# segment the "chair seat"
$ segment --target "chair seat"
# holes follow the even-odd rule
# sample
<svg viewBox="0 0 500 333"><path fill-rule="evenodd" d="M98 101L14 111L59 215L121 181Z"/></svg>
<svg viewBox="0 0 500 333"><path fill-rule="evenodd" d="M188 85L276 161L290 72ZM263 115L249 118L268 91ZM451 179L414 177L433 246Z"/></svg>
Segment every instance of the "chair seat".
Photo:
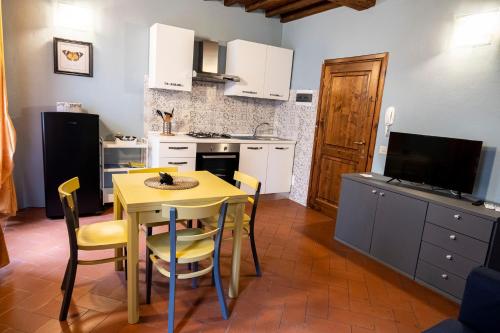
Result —
<svg viewBox="0 0 500 333"><path fill-rule="evenodd" d="M93 250L117 248L125 246L127 243L127 220L117 220L115 221L100 222L87 225L83 225L76 229L77 244L79 249L84 250Z"/></svg>
<svg viewBox="0 0 500 333"><path fill-rule="evenodd" d="M176 241L176 257L179 263L188 263L198 261L210 256L214 250L214 241L209 238L199 240L197 241ZM148 248L152 251L154 255L163 260L169 262L170 260L170 238L169 240L170 232L156 234L148 237L146 241ZM202 234L204 230L197 228L191 229L176 230L177 236L188 236Z"/></svg>
<svg viewBox="0 0 500 333"><path fill-rule="evenodd" d="M456 320L450 319L443 321L429 329L423 332L424 333L478 333Z"/></svg>
<svg viewBox="0 0 500 333"><path fill-rule="evenodd" d="M213 228L217 228L218 224L218 216L207 218L201 220L203 224L207 225ZM235 228L234 220L234 216L228 215L227 214L226 220L224 225L224 229L228 229L231 230ZM245 214L244 213L243 222L243 226L244 230L248 232L249 228L250 219L251 219L249 215Z"/></svg>

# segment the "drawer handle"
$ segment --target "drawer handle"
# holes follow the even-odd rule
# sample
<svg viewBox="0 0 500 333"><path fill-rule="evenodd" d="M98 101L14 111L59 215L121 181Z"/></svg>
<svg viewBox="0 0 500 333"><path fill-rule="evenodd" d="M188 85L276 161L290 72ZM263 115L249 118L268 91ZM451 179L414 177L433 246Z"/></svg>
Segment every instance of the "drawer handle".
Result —
<svg viewBox="0 0 500 333"><path fill-rule="evenodd" d="M189 148L187 147L168 147L168 149L173 150L185 150Z"/></svg>
<svg viewBox="0 0 500 333"><path fill-rule="evenodd" d="M449 239L452 240L456 240L456 235L453 235L453 234L449 236Z"/></svg>
<svg viewBox="0 0 500 333"><path fill-rule="evenodd" d="M447 280L448 279L448 275L446 274L442 274L441 277L442 279Z"/></svg>
<svg viewBox="0 0 500 333"><path fill-rule="evenodd" d="M460 216L462 215L456 214L454 215L454 219L459 220L461 220L462 217Z"/></svg>
<svg viewBox="0 0 500 333"><path fill-rule="evenodd" d="M168 162L168 164L173 165L184 165L189 163L187 162Z"/></svg>
<svg viewBox="0 0 500 333"><path fill-rule="evenodd" d="M258 92L254 91L243 90L242 93L251 94L256 95L257 93Z"/></svg>
<svg viewBox="0 0 500 333"><path fill-rule="evenodd" d="M376 194L377 192L377 190L373 189L372 192L372 194Z"/></svg>
<svg viewBox="0 0 500 333"><path fill-rule="evenodd" d="M275 149L280 150L287 150L290 148L288 147L275 147Z"/></svg>
<svg viewBox="0 0 500 333"><path fill-rule="evenodd" d="M447 260L452 260L453 258L453 256L449 254L445 256Z"/></svg>
<svg viewBox="0 0 500 333"><path fill-rule="evenodd" d="M247 149L252 150L260 150L264 148L260 147L247 147Z"/></svg>
<svg viewBox="0 0 500 333"><path fill-rule="evenodd" d="M379 196L384 197L385 195L385 193L381 192L380 191Z"/></svg>
<svg viewBox="0 0 500 333"><path fill-rule="evenodd" d="M268 95L275 97L283 97L283 95L281 94L271 93Z"/></svg>

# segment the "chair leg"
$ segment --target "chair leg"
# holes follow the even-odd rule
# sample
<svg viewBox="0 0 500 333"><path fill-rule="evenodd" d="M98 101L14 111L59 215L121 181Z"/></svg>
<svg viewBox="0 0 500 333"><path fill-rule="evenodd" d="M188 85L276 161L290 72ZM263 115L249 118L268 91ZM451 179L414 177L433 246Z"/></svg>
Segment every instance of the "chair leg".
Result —
<svg viewBox="0 0 500 333"><path fill-rule="evenodd" d="M198 278L196 277L194 278L192 278L192 288L194 289L198 287ZM198 271L198 266L199 268L198 262L194 262L193 264L192 262L192 271L194 272Z"/></svg>
<svg viewBox="0 0 500 333"><path fill-rule="evenodd" d="M250 232L250 240L253 258L256 271L256 275L259 277L263 276L262 275L260 267L260 265L257 253L255 241L254 234L253 232Z"/></svg>
<svg viewBox="0 0 500 333"><path fill-rule="evenodd" d="M149 304L151 303L151 298L152 278L152 262L150 256L152 253L150 249L146 246L146 298L146 303ZM152 234L152 227L147 227L147 236L151 236Z"/></svg>
<svg viewBox="0 0 500 333"><path fill-rule="evenodd" d="M68 273L70 266L70 262L69 259L66 267L65 272L61 285L60 289L63 290L65 290L67 278Z"/></svg>
<svg viewBox="0 0 500 333"><path fill-rule="evenodd" d="M221 309L223 319L226 320L228 319L228 310L222 284L218 255L216 255L213 270L213 277L214 277L217 294Z"/></svg>
<svg viewBox="0 0 500 333"><path fill-rule="evenodd" d="M128 276L128 271L127 260L125 260L127 259L123 260L124 268L124 273L125 279L127 282ZM127 248L126 245L123 249L124 256L127 257Z"/></svg>
<svg viewBox="0 0 500 333"><path fill-rule="evenodd" d="M70 260L67 273L66 279L66 283L64 296L60 312L59 319L61 321L66 321L70 304L76 276L77 268L77 259L74 260Z"/></svg>
<svg viewBox="0 0 500 333"><path fill-rule="evenodd" d="M175 295L176 279L176 275L175 268L171 269L169 283L169 294L168 315L168 333L174 333L175 308ZM172 265L169 266L172 268Z"/></svg>

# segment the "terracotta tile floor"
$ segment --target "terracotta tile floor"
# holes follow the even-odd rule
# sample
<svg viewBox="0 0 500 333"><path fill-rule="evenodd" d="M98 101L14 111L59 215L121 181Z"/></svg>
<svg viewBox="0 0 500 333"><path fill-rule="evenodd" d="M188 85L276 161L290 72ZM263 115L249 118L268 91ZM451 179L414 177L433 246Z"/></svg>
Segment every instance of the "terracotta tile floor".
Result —
<svg viewBox="0 0 500 333"><path fill-rule="evenodd" d="M244 258L241 271L241 293L238 299L229 301L231 316L227 322L221 319L215 292L208 277L202 279L199 289L191 289L189 281L181 281L176 302L176 332L296 332L407 333L418 332L448 317L457 316L457 306L425 288L332 240L334 220L285 199L263 201L259 208L256 226L258 247L263 268L263 277L255 278L249 243L244 241ZM46 220L43 209L27 209L9 221L6 227L6 237L12 261L10 265L0 270L0 332L167 332L168 282L155 272L153 290L153 301L151 305L141 304L141 323L134 325L127 325L126 298L126 284L122 272L115 272L113 264L94 266L79 266L73 301L68 322L61 323L57 320L61 299L60 285L68 253L67 235L62 220ZM230 258L230 247L228 242L224 247L222 271L226 290L228 285ZM83 224L112 218L109 210L104 216L82 218ZM140 263L141 298L144 303L144 263Z"/></svg>

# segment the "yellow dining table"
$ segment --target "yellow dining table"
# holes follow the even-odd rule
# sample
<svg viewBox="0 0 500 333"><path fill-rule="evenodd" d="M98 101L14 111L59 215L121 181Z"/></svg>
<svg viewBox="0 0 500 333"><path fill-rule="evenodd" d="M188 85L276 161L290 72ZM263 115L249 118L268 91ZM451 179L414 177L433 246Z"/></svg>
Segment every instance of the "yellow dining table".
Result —
<svg viewBox="0 0 500 333"><path fill-rule="evenodd" d="M127 266L128 322L132 324L139 322L138 262L139 250L139 228L141 224L166 220L161 215L161 204L197 205L216 201L226 197L229 197L230 208L235 217L235 225L233 242L231 275L229 289L229 297L236 298L238 294L243 217L248 195L243 191L219 178L207 171L193 171L189 172L172 173L175 175L190 177L199 180L199 185L193 188L185 190L163 190L151 188L144 184L145 179L158 175L149 173L127 174L116 174L112 175L114 196L114 216L115 220L122 219L125 214L128 222ZM120 262L115 269L123 269Z"/></svg>

